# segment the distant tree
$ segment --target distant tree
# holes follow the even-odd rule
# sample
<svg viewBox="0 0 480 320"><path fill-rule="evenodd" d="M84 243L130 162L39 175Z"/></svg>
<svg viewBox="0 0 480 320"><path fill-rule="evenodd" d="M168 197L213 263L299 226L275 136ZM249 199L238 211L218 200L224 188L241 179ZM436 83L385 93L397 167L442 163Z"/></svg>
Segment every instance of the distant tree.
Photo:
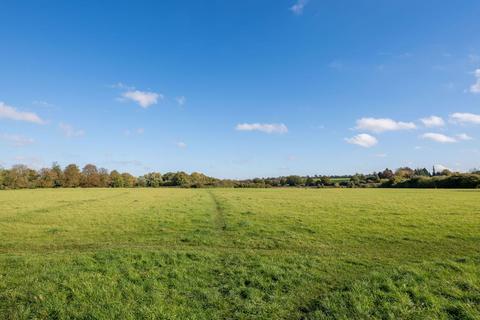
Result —
<svg viewBox="0 0 480 320"><path fill-rule="evenodd" d="M316 186L316 182L312 177L308 176L307 177L305 180L305 186Z"/></svg>
<svg viewBox="0 0 480 320"><path fill-rule="evenodd" d="M446 169L442 170L439 174L441 176L451 176L452 174L452 172L450 170Z"/></svg>
<svg viewBox="0 0 480 320"><path fill-rule="evenodd" d="M163 185L168 186L174 185L173 182L173 178L175 175L176 174L172 172L168 172L163 175L162 174Z"/></svg>
<svg viewBox="0 0 480 320"><path fill-rule="evenodd" d="M419 169L421 168L418 168L414 170L414 176L423 176L428 177L430 176L430 172L425 168Z"/></svg>
<svg viewBox="0 0 480 320"><path fill-rule="evenodd" d="M53 187L62 187L64 183L64 175L61 166L56 162L52 163L51 172L53 180Z"/></svg>
<svg viewBox="0 0 480 320"><path fill-rule="evenodd" d="M87 164L82 170L81 186L84 187L99 187L100 185L100 178L98 170L96 166L92 164Z"/></svg>
<svg viewBox="0 0 480 320"><path fill-rule="evenodd" d="M291 186L301 186L304 182L303 178L299 176L295 175L291 175L291 176L286 177L286 185Z"/></svg>
<svg viewBox="0 0 480 320"><path fill-rule="evenodd" d="M8 171L0 167L0 189L4 189L6 187L5 183L6 177L8 173Z"/></svg>
<svg viewBox="0 0 480 320"><path fill-rule="evenodd" d="M148 187L155 187L153 188L159 187L161 186L164 180L163 181L162 176L161 174L156 172L152 172L145 175L144 176L145 186Z"/></svg>
<svg viewBox="0 0 480 320"><path fill-rule="evenodd" d="M42 168L38 173L38 177L36 185L37 187L46 188L50 188L55 187L56 174L52 169L48 168Z"/></svg>
<svg viewBox="0 0 480 320"><path fill-rule="evenodd" d="M175 173L172 179L172 185L175 186L188 186L190 183L190 176L184 172L178 172L176 173Z"/></svg>
<svg viewBox="0 0 480 320"><path fill-rule="evenodd" d="M321 184L324 186L331 186L332 184L331 178L327 176L322 176L320 179Z"/></svg>
<svg viewBox="0 0 480 320"><path fill-rule="evenodd" d="M350 181L349 187L358 187L365 183L366 183L366 179L364 175L360 174L357 173L351 177L349 183Z"/></svg>
<svg viewBox="0 0 480 320"><path fill-rule="evenodd" d="M146 181L144 176L141 176L137 178L136 186L139 187L147 187Z"/></svg>
<svg viewBox="0 0 480 320"><path fill-rule="evenodd" d="M99 183L98 187L109 187L110 183L110 176L109 171L105 168L100 168L99 170L98 168Z"/></svg>
<svg viewBox="0 0 480 320"><path fill-rule="evenodd" d="M128 173L122 173L121 176L123 180L123 186L127 188L130 188L135 186L136 184L136 178L130 174Z"/></svg>
<svg viewBox="0 0 480 320"><path fill-rule="evenodd" d="M378 174L380 179L389 179L393 178L394 174L393 171L387 168L386 169Z"/></svg>
<svg viewBox="0 0 480 320"><path fill-rule="evenodd" d="M124 181L122 176L117 170L113 170L110 174L110 186L114 188L120 188L124 186Z"/></svg>
<svg viewBox="0 0 480 320"><path fill-rule="evenodd" d="M408 179L413 177L415 173L411 168L407 167L400 167L402 168L398 168L395 173L395 176L402 178L404 178Z"/></svg>
<svg viewBox="0 0 480 320"><path fill-rule="evenodd" d="M64 186L72 188L81 186L80 185L81 174L77 165L73 164L69 164L64 170Z"/></svg>
<svg viewBox="0 0 480 320"><path fill-rule="evenodd" d="M37 180L38 175L35 171L30 169L24 165L14 165L9 171L7 178L7 185L11 188L29 188L35 186L34 181Z"/></svg>
<svg viewBox="0 0 480 320"><path fill-rule="evenodd" d="M197 172L193 172L190 176L190 181L191 185L196 187L200 187L208 185L212 185L215 183L216 179L209 177L202 173ZM260 179L262 184L264 183L263 179Z"/></svg>

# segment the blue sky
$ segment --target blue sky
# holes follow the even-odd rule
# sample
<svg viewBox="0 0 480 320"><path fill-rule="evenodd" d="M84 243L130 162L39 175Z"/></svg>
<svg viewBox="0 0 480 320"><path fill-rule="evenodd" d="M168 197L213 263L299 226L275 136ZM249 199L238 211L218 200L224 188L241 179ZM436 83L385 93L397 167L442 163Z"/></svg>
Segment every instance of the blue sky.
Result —
<svg viewBox="0 0 480 320"><path fill-rule="evenodd" d="M55 160L62 165L94 163L98 166L141 174L150 171L200 171L213 176L235 178L297 174L346 174L407 166L431 168L433 164L461 171L480 166L480 3L476 1L338 1L312 0L274 1L249 0L245 1L102 1L1 1L0 9L0 163L4 168L20 162L35 167L49 166Z"/></svg>

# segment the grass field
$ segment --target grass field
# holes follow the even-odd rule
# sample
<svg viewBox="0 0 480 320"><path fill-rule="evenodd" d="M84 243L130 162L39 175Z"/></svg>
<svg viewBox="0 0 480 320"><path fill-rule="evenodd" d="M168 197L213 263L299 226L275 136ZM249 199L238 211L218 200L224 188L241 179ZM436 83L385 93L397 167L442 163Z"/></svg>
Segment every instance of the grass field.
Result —
<svg viewBox="0 0 480 320"><path fill-rule="evenodd" d="M480 191L470 190L306 189L52 189L0 191L0 319L363 319L480 319Z"/></svg>

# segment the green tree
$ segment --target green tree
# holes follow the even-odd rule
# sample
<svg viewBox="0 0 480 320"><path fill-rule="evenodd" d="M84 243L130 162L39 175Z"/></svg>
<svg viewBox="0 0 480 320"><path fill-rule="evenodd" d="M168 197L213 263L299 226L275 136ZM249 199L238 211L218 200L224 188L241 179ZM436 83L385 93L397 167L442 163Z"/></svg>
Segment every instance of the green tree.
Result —
<svg viewBox="0 0 480 320"><path fill-rule="evenodd" d="M180 186L184 187L189 185L190 183L190 176L184 172L176 172L172 179L172 185L175 186Z"/></svg>
<svg viewBox="0 0 480 320"><path fill-rule="evenodd" d="M122 173L122 176L121 174L123 181L124 187L130 188L135 186L136 184L136 178L130 174L128 173Z"/></svg>
<svg viewBox="0 0 480 320"><path fill-rule="evenodd" d="M116 188L120 188L124 186L124 180L122 176L118 171L114 170L110 172L110 186Z"/></svg>
<svg viewBox="0 0 480 320"><path fill-rule="evenodd" d="M408 179L412 178L415 174L414 170L408 167L400 167L402 168L398 168L395 173L395 176L402 178Z"/></svg>
<svg viewBox="0 0 480 320"><path fill-rule="evenodd" d="M330 177L326 176L322 176L320 179L322 185L325 186L331 186L332 184Z"/></svg>
<svg viewBox="0 0 480 320"><path fill-rule="evenodd" d="M109 187L110 183L110 175L108 170L104 168L100 168L99 170L98 168L99 183L98 187Z"/></svg>
<svg viewBox="0 0 480 320"><path fill-rule="evenodd" d="M286 178L286 185L291 186L300 186L302 185L304 181L302 177L296 175L292 175L287 177Z"/></svg>
<svg viewBox="0 0 480 320"><path fill-rule="evenodd" d="M160 187L164 181L161 174L157 172L152 172L145 175L144 174L145 186L148 187L152 187L157 188L155 187Z"/></svg>
<svg viewBox="0 0 480 320"><path fill-rule="evenodd" d="M61 167L58 163L54 162L52 165L51 170L51 174L53 181L53 187L62 187L64 183L64 175Z"/></svg>
<svg viewBox="0 0 480 320"><path fill-rule="evenodd" d="M419 169L421 168L418 168L414 170L414 175L417 176L423 176L428 177L430 176L430 172L425 168Z"/></svg>

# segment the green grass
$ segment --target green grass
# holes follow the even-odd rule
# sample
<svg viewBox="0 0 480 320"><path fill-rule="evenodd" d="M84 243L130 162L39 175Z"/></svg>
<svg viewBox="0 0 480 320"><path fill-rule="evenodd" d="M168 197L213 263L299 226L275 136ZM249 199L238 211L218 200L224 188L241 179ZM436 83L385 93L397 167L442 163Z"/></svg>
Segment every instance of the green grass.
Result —
<svg viewBox="0 0 480 320"><path fill-rule="evenodd" d="M52 189L0 191L0 319L378 319L480 319L480 192L471 190L300 189Z"/></svg>

